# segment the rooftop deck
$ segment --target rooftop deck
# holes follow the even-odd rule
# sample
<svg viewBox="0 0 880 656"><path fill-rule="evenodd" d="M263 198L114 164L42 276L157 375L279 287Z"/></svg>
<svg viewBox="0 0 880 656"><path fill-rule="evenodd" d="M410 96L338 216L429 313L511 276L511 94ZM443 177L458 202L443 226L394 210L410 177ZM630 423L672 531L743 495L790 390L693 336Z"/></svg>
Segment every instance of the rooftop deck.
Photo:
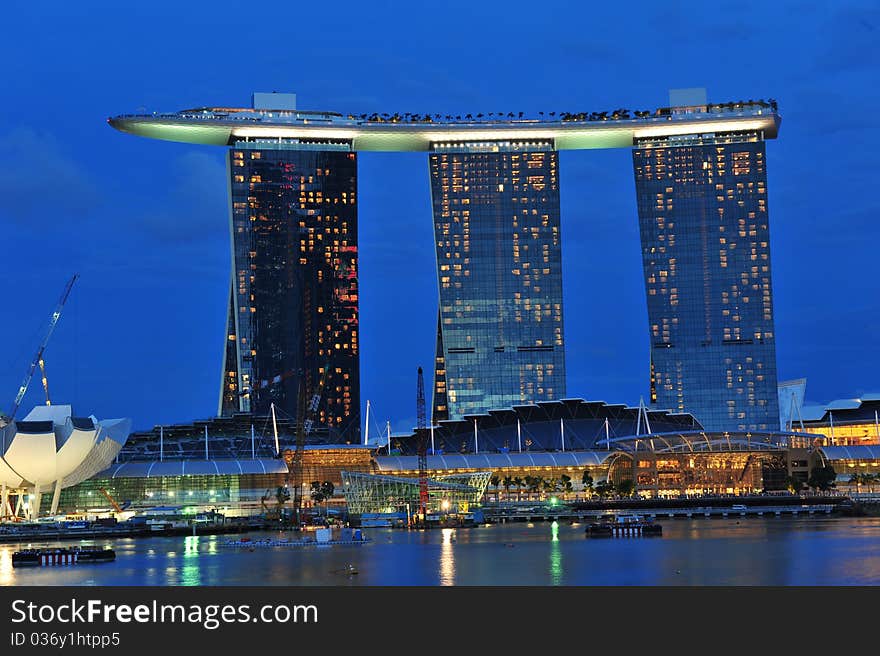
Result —
<svg viewBox="0 0 880 656"><path fill-rule="evenodd" d="M355 151L409 152L442 149L443 145L464 142L518 142L550 144L557 150L633 147L635 140L723 132L761 132L764 138L776 138L781 120L774 101L748 101L632 112L625 109L600 112L554 112L538 118L524 118L522 113L461 115L421 114L378 114L344 115L333 112L226 108L197 108L174 113L126 114L107 119L110 125L120 131L150 138L180 142L224 146L247 140L305 140L309 142L336 142Z"/></svg>

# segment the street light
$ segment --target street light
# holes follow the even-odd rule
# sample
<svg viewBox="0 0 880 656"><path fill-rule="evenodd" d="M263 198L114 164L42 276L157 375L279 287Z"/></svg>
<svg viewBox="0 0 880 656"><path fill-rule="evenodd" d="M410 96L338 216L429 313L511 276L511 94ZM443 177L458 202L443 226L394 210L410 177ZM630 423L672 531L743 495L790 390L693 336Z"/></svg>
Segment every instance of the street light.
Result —
<svg viewBox="0 0 880 656"><path fill-rule="evenodd" d="M448 500L444 499L441 503L441 507L444 511L448 511L450 506L450 502Z"/></svg>

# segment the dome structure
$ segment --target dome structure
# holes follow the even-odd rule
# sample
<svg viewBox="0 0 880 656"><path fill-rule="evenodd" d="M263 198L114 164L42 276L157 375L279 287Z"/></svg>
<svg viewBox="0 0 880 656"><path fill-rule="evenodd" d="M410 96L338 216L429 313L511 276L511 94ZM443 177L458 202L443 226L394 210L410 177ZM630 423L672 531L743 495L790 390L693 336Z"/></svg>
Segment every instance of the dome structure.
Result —
<svg viewBox="0 0 880 656"><path fill-rule="evenodd" d="M15 515L26 505L30 517L38 517L42 492L47 491L54 486L52 513L56 511L61 489L75 485L105 469L111 464L127 440L131 427L131 419L97 420L94 416L75 417L70 405L37 406L23 419L14 421L0 428L0 488L2 492L0 515L9 514L9 493L19 494ZM25 504L25 491L33 495L32 503Z"/></svg>

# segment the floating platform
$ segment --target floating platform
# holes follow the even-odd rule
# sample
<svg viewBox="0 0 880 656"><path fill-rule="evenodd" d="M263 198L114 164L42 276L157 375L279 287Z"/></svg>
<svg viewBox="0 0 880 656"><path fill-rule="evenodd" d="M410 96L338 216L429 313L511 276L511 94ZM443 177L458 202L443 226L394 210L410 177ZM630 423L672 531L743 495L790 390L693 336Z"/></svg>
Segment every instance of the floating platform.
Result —
<svg viewBox="0 0 880 656"><path fill-rule="evenodd" d="M12 556L12 567L27 567L54 566L110 562L115 561L116 555L114 549L83 547L71 547L67 548L51 548L29 549L14 552Z"/></svg>
<svg viewBox="0 0 880 656"><path fill-rule="evenodd" d="M590 524L585 531L589 537L658 537L662 535L662 526L657 523L647 520L638 515L608 515L600 518L598 522Z"/></svg>
<svg viewBox="0 0 880 656"><path fill-rule="evenodd" d="M218 546L229 548L243 548L247 549L285 547L333 546L346 545L360 545L372 541L368 538L360 538L362 539L332 540L323 541L313 540L277 540L273 539L259 540L250 540L246 539L225 541Z"/></svg>

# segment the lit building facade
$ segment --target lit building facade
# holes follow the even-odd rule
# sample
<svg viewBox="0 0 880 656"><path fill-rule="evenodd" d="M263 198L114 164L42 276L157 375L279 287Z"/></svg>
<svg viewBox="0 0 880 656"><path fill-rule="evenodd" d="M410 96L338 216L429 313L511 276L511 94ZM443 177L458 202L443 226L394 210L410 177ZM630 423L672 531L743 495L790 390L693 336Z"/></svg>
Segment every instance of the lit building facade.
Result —
<svg viewBox="0 0 880 656"><path fill-rule="evenodd" d="M317 389L324 367L329 368L315 422L335 432L337 441L359 441L359 346L358 325L357 157L346 144L309 144L244 140L234 143L228 153L233 269L226 354L220 403L221 416L243 411L265 416L272 404L289 416L297 417L300 399L306 399Z"/></svg>
<svg viewBox="0 0 880 656"><path fill-rule="evenodd" d="M633 157L649 323L651 358L651 399L653 406L692 413L707 430L779 430L779 419L772 289L765 142L760 130L676 136L653 136L636 140Z"/></svg>
<svg viewBox="0 0 880 656"><path fill-rule="evenodd" d="M859 398L839 399L823 405L806 405L797 409L791 422L792 429L816 435L818 444L829 446L880 446L880 393L862 394Z"/></svg>
<svg viewBox="0 0 880 656"><path fill-rule="evenodd" d="M558 155L549 142L437 143L429 158L440 300L433 410L433 422L515 405L564 398L565 384L558 165Z"/></svg>
<svg viewBox="0 0 880 656"><path fill-rule="evenodd" d="M176 506L186 514L216 509L230 516L258 514L266 509L261 502L269 491L274 506L274 491L279 487L290 484L291 478L285 458L240 458L153 460L130 460L113 464L89 479L62 491L59 508L66 512L94 511L101 508L106 510L108 503L102 489L120 503L125 503L131 511L147 512L156 507ZM334 486L336 496L342 497L343 472L372 472L373 466L369 449L356 445L313 445L306 447L303 456L303 500L309 506L308 490L312 481L330 481ZM242 447L248 439L241 436ZM241 451L247 455L247 447Z"/></svg>
<svg viewBox="0 0 880 656"><path fill-rule="evenodd" d="M293 94L255 94L252 107L202 107L175 112L115 116L107 121L118 130L148 138L233 148L229 154L234 262L220 412L264 411L269 403L295 414L299 379L311 390L329 348L343 360L332 367L323 419L348 434L358 417L355 158L359 151L429 152L440 300L432 422L515 405L565 397L559 218L558 151L633 147L652 347L651 386L654 407L694 413L708 429L778 429L764 139L776 139L781 121L775 100L719 103L691 102L687 91L670 95L670 106L651 111L578 111L524 118L523 113L460 115L396 113L349 114L297 110ZM337 299L332 322L315 316L328 309L328 297Z"/></svg>

